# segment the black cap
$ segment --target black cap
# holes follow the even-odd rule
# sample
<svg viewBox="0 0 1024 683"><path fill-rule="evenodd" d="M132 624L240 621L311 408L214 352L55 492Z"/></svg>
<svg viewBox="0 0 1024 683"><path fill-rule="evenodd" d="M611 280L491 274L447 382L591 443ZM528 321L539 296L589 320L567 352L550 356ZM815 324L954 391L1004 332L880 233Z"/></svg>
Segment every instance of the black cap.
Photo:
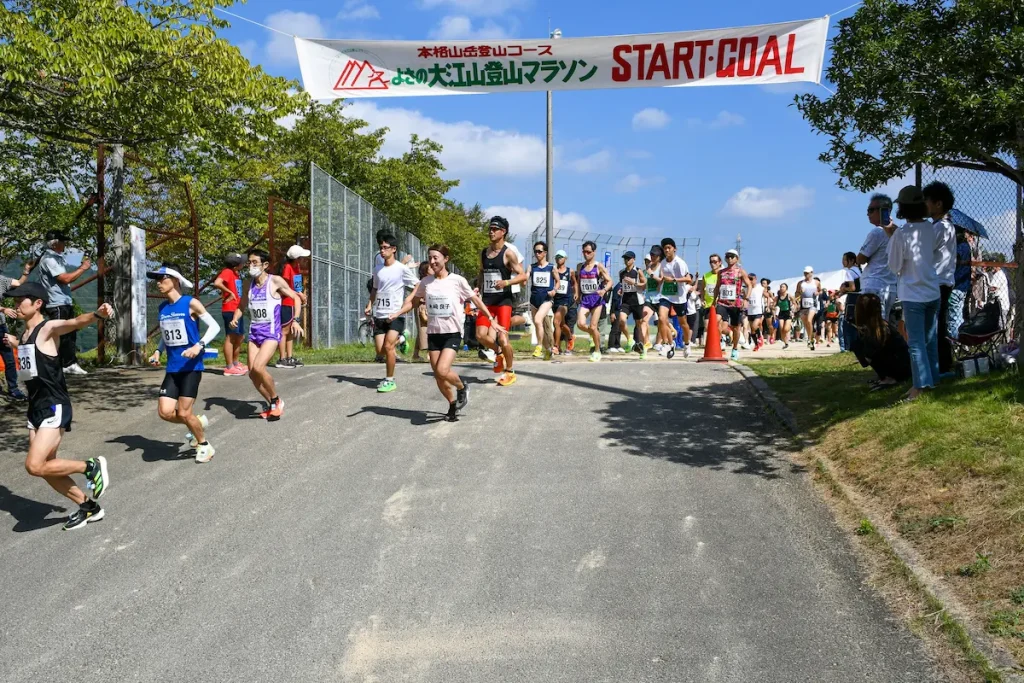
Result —
<svg viewBox="0 0 1024 683"><path fill-rule="evenodd" d="M651 256L656 256L661 257L663 254L663 250L659 245L655 245L651 247L650 252L649 252Z"/></svg>
<svg viewBox="0 0 1024 683"><path fill-rule="evenodd" d="M635 259L636 257L635 253L632 251L626 251L623 255L623 260L630 259Z"/></svg>
<svg viewBox="0 0 1024 683"><path fill-rule="evenodd" d="M14 298L26 298L43 301L44 305L48 303L48 294L46 288L38 282L33 281L27 282L7 291L6 296Z"/></svg>
<svg viewBox="0 0 1024 683"><path fill-rule="evenodd" d="M499 215L495 215L490 219L488 227L494 226L505 230L507 234L509 228L509 222L503 217Z"/></svg>
<svg viewBox="0 0 1024 683"><path fill-rule="evenodd" d="M52 229L46 233L45 238L47 242L57 240L62 242L67 241L67 235L62 231L58 229Z"/></svg>

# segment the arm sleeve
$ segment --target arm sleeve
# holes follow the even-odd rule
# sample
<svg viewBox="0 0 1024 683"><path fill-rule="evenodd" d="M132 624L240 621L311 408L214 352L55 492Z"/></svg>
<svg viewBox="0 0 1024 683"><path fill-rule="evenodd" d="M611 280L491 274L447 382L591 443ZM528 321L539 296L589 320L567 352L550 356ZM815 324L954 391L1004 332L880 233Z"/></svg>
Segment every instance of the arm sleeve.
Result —
<svg viewBox="0 0 1024 683"><path fill-rule="evenodd" d="M208 327L201 339L201 342L206 345L213 341L217 337L220 332L220 327L212 315L207 311L200 316L199 320L203 322Z"/></svg>

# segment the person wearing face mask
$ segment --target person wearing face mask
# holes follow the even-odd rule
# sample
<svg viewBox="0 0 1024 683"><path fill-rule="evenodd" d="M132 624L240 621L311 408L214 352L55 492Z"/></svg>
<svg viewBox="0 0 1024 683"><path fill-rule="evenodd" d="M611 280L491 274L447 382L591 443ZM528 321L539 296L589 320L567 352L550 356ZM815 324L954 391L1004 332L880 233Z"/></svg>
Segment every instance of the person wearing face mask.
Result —
<svg viewBox="0 0 1024 683"><path fill-rule="evenodd" d="M195 416L193 410L204 368L203 358L206 346L216 338L221 328L197 298L182 294L182 289L191 289L193 285L172 264L164 263L161 267L146 274L149 279L155 280L159 291L166 299L159 307L160 346L150 359L151 364L158 363L162 348L167 350L166 372L158 401L158 414L164 421L188 425L190 432L185 441L196 450L195 462L200 463L210 462L216 451L206 438L205 430L209 423L205 415ZM198 320L206 324L206 332L200 338Z"/></svg>
<svg viewBox="0 0 1024 683"><path fill-rule="evenodd" d="M250 330L248 356L250 364L249 375L254 386L267 402L267 408L259 414L262 419L279 419L283 415L284 403L276 393L276 386L267 366L276 352L281 340L281 297L290 297L295 301L294 319L290 322L292 334L301 337L304 333L297 321L301 316L301 299L281 277L269 273L270 258L268 253L261 249L253 249L248 254L248 271L251 281L238 310L233 314L232 323L236 323L242 316L242 312L247 309L250 315Z"/></svg>

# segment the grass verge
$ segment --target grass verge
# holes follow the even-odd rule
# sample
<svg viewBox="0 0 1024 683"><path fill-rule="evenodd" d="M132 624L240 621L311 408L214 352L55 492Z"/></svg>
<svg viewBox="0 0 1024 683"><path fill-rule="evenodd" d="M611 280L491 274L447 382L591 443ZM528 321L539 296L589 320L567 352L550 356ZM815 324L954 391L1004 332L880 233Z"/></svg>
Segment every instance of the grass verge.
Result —
<svg viewBox="0 0 1024 683"><path fill-rule="evenodd" d="M986 631L1019 662L1024 662L1024 385L1017 374L998 374L947 383L915 403L895 405L901 389L870 393L867 381L873 376L846 353L819 359L768 360L749 363L795 415L802 434L814 442L813 450L835 465L838 476L860 493L874 514L889 525L917 551L932 572L944 578L957 597Z"/></svg>

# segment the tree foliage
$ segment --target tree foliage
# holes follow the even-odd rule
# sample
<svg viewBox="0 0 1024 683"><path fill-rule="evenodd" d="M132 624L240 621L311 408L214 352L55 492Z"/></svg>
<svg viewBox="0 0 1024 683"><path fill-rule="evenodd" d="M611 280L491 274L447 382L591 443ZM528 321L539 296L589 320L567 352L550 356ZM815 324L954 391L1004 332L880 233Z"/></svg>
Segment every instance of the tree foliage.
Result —
<svg viewBox="0 0 1024 683"><path fill-rule="evenodd" d="M1024 155L1024 20L1020 0L868 0L850 17L839 21L826 78L835 85L836 94L824 100L813 94L797 96L797 107L814 128L827 138L828 149L819 157L838 172L841 183L866 191L904 173L918 162L933 164L945 160L967 160L982 164L1024 186L1024 171L1015 160Z"/></svg>

